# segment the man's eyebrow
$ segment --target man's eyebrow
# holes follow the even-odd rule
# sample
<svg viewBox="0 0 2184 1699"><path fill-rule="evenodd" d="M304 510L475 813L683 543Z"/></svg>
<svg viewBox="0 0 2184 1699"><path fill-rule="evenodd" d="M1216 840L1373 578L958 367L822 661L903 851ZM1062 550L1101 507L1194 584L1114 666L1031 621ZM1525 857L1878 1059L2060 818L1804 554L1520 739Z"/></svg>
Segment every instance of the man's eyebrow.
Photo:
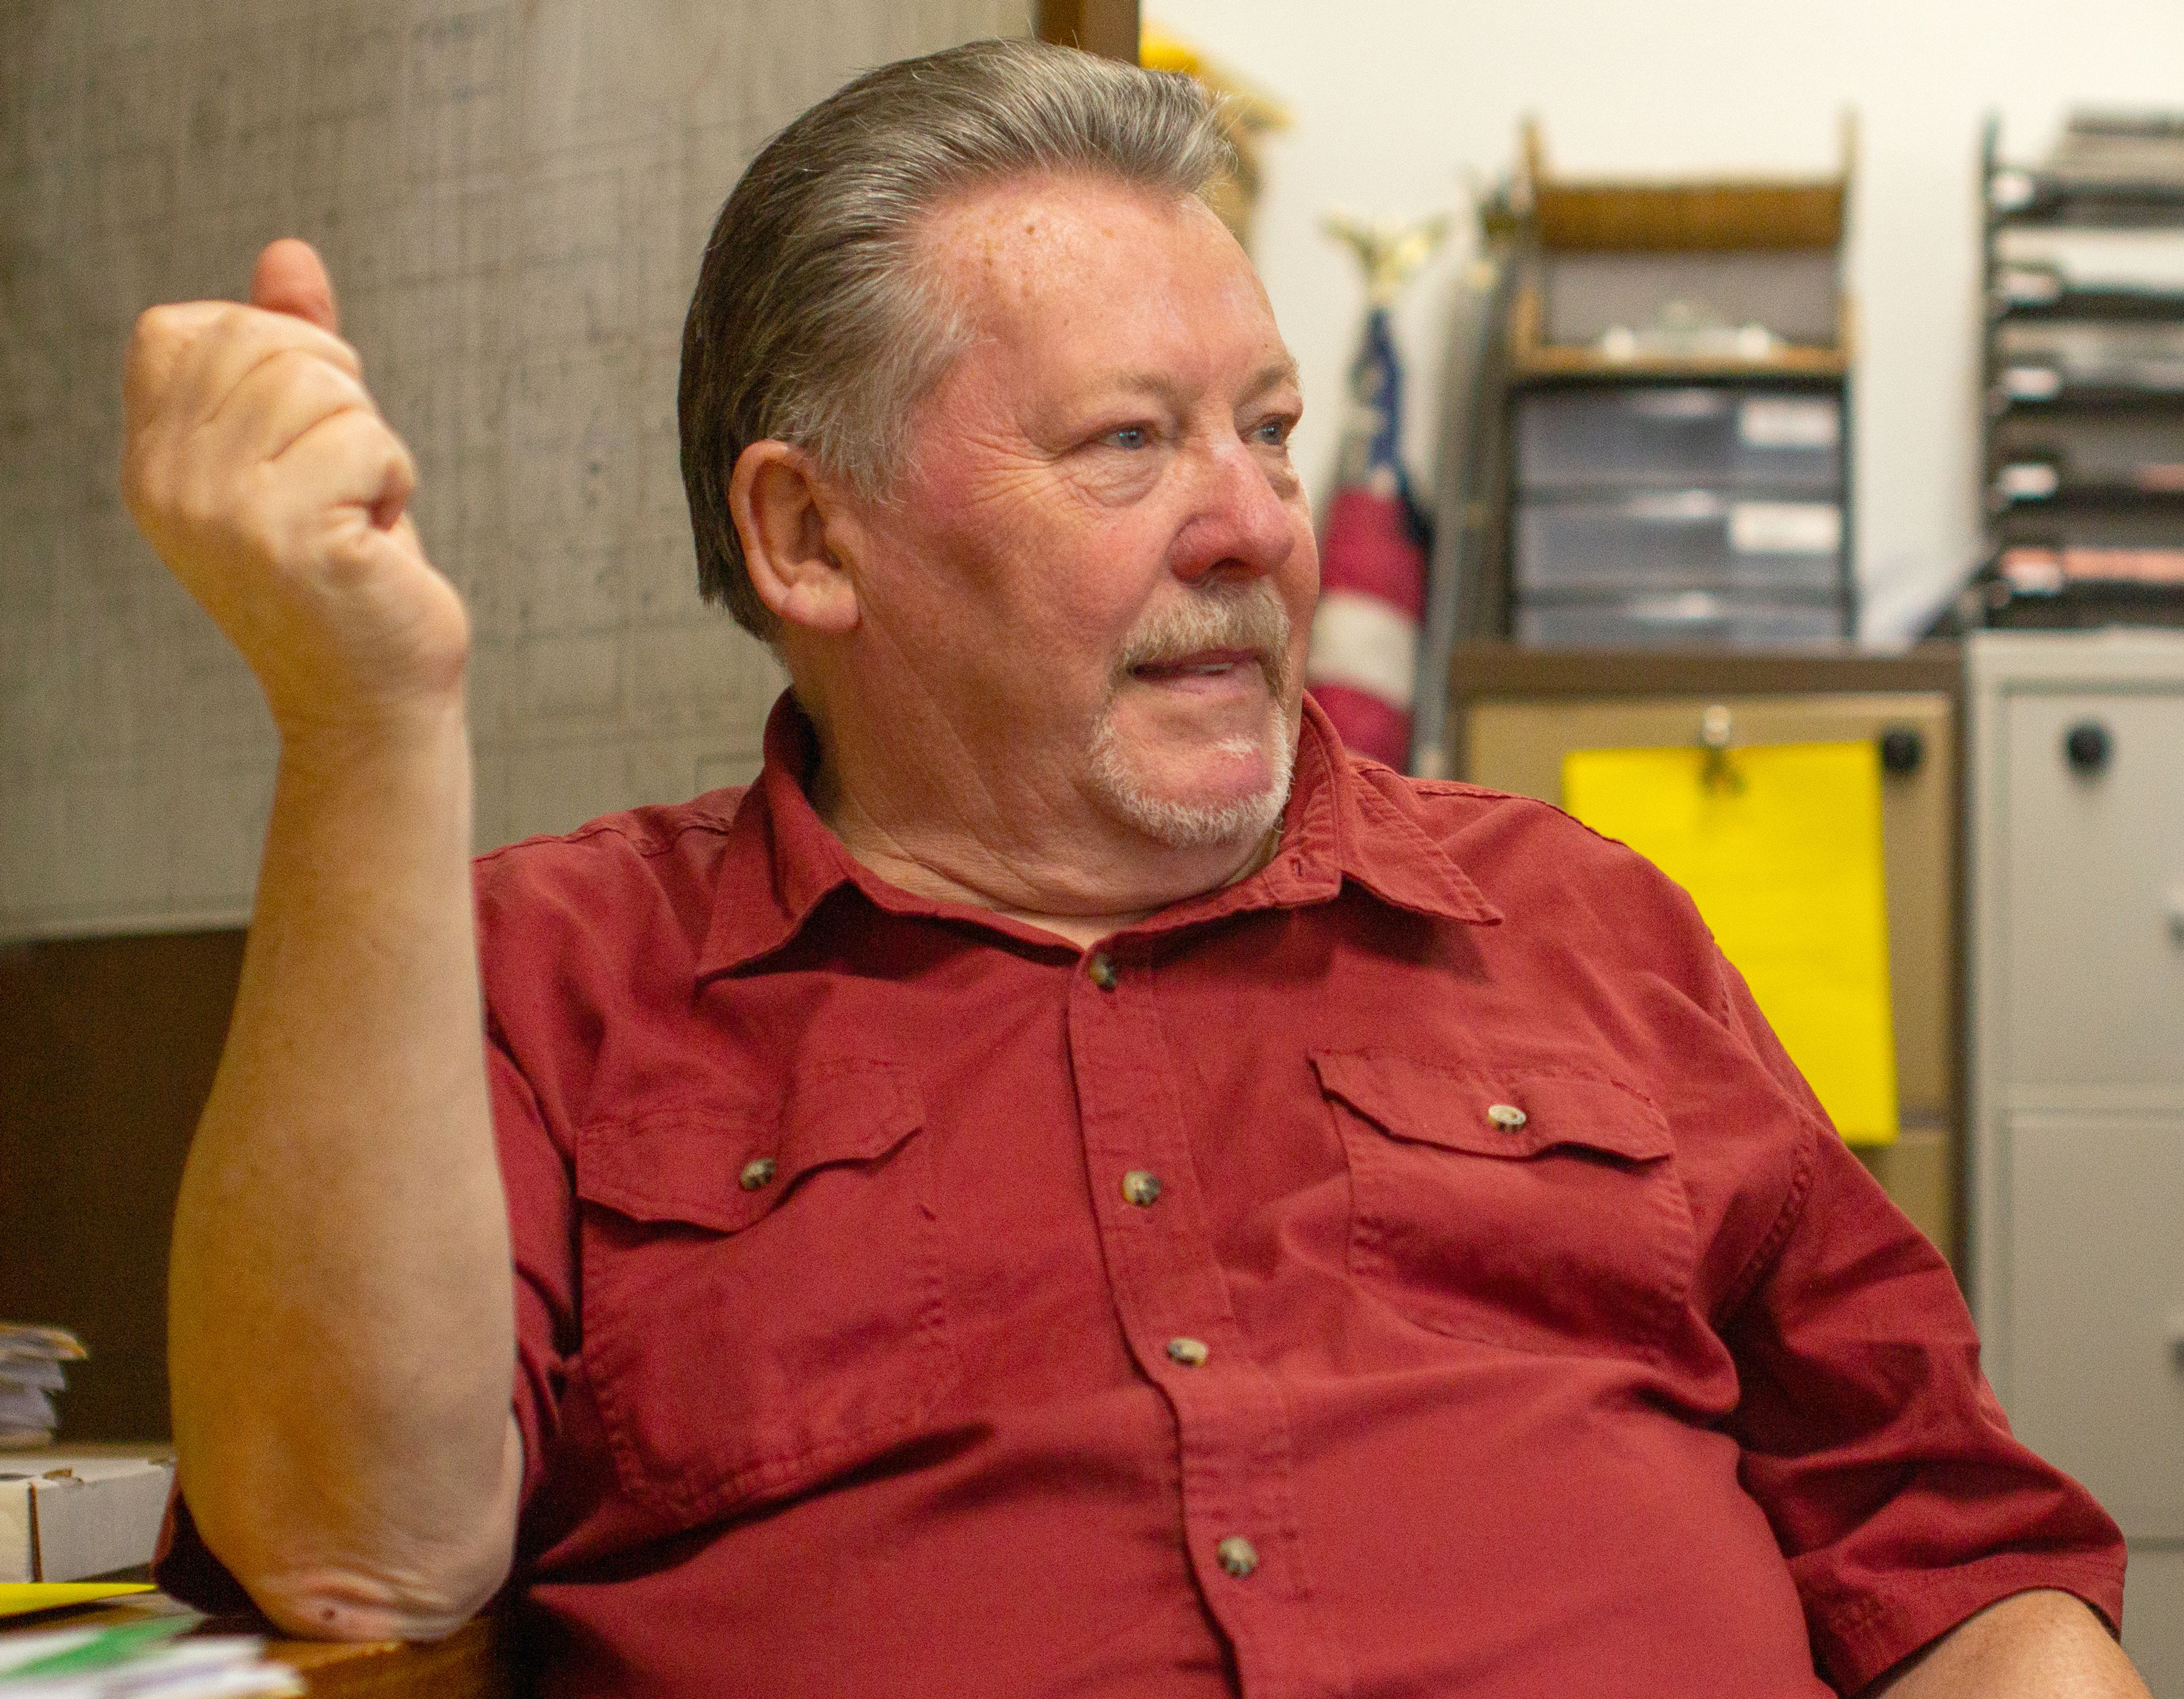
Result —
<svg viewBox="0 0 2184 1699"><path fill-rule="evenodd" d="M1100 387L1163 397L1172 396L1178 387L1172 374L1148 368L1115 373ZM1285 355L1260 366L1245 383L1242 393L1247 399L1285 384L1298 384L1301 372L1294 355Z"/></svg>
<svg viewBox="0 0 2184 1699"><path fill-rule="evenodd" d="M1298 363L1293 355L1285 354L1281 359L1267 363L1255 373L1245 392L1248 397L1256 397L1268 390L1287 385L1301 387L1301 374Z"/></svg>

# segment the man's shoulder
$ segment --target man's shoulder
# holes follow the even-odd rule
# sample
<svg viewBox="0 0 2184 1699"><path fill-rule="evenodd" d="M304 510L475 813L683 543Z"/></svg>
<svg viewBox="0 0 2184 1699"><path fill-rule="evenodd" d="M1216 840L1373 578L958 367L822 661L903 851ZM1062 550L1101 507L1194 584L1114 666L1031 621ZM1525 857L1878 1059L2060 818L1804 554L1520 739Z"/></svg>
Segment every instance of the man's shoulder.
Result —
<svg viewBox="0 0 2184 1699"><path fill-rule="evenodd" d="M730 852L744 787L710 791L682 803L644 806L603 816L566 833L534 835L475 857L472 871L481 928L490 948L519 939L536 947L559 933L646 934L670 915L680 917L677 930L702 929L724 859Z"/></svg>
<svg viewBox="0 0 2184 1699"><path fill-rule="evenodd" d="M1352 756L1351 774L1361 832L1390 844L1419 834L1451 861L1511 926L1534 936L1552 933L1562 944L1595 956L1656 957L1663 950L1702 957L1711 953L1711 937L1687 893L1638 852L1586 825L1551 802L1463 782L1412 777L1370 760Z"/></svg>
<svg viewBox="0 0 2184 1699"><path fill-rule="evenodd" d="M1664 877L1628 845L1602 834L1551 802L1465 782L1410 777L1372 760L1352 756L1351 771L1361 817L1368 829L1401 830L1395 822L1417 829L1451 855L1475 882L1513 874L1566 880L1577 875L1653 883Z"/></svg>
<svg viewBox="0 0 2184 1699"><path fill-rule="evenodd" d="M535 834L479 854L473 860L474 872L481 886L511 886L554 876L598 877L694 850L703 854L709 838L715 855L729 832L746 787L712 790L684 802L641 806L599 816L567 833Z"/></svg>

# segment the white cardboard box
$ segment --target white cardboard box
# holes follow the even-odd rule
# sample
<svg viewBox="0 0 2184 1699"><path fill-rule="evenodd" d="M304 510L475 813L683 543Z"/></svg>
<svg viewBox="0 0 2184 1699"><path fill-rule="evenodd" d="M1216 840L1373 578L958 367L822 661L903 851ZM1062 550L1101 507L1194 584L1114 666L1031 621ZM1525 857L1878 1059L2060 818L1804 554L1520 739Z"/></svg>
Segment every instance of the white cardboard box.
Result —
<svg viewBox="0 0 2184 1699"><path fill-rule="evenodd" d="M173 1459L164 1454L126 1456L38 1451L14 1453L0 1451L0 1582L67 1581L103 1575L148 1563L153 1556L174 1474Z"/></svg>

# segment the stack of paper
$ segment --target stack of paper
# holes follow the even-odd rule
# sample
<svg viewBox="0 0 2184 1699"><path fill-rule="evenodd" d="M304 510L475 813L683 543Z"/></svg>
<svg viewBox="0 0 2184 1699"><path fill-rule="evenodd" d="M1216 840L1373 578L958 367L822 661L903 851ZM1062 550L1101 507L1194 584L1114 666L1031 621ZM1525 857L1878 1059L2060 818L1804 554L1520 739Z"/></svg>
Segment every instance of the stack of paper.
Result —
<svg viewBox="0 0 2184 1699"><path fill-rule="evenodd" d="M63 1629L0 1638L0 1695L9 1699L234 1699L303 1693L304 1685L293 1668L263 1658L263 1640L249 1636L187 1636L186 1632L202 1618L186 1613L109 1627Z"/></svg>
<svg viewBox="0 0 2184 1699"><path fill-rule="evenodd" d="M52 1395L64 1388L64 1362L83 1359L85 1349L75 1336L64 1329L0 1322L0 1448L45 1445L51 1440L58 1419Z"/></svg>

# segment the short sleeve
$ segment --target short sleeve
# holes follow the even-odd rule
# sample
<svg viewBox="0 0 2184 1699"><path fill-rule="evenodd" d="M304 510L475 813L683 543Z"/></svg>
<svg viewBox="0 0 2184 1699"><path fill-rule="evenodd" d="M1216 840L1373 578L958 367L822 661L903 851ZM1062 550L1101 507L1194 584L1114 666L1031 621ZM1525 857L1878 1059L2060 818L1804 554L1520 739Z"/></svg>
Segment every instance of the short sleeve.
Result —
<svg viewBox="0 0 2184 1699"><path fill-rule="evenodd" d="M569 1359L577 1350L575 1227L572 1190L566 1159L547 1132L535 1094L496 1034L487 1046L488 1085L498 1154L508 1204L514 1278L516 1363L512 1407L525 1448L521 1501L527 1508L535 1497L560 1433L558 1418Z"/></svg>
<svg viewBox="0 0 2184 1699"><path fill-rule="evenodd" d="M2054 1588L2083 1598L2114 1629L2120 1619L2125 1551L2117 1528L2086 1490L2017 1441L1980 1368L1977 1334L1950 1268L1837 1137L1800 1080L1794 1095L1810 1109L1807 1159L1766 1257L1721 1329L1738 1365L1742 1395L1731 1427L1742 1448L1742 1483L1767 1513L1802 1600L1817 1661L1838 1691L1852 1694L1979 1610L2017 1591ZM1730 1019L1745 1028L1772 1072L1791 1067L1735 971L1725 965Z"/></svg>

